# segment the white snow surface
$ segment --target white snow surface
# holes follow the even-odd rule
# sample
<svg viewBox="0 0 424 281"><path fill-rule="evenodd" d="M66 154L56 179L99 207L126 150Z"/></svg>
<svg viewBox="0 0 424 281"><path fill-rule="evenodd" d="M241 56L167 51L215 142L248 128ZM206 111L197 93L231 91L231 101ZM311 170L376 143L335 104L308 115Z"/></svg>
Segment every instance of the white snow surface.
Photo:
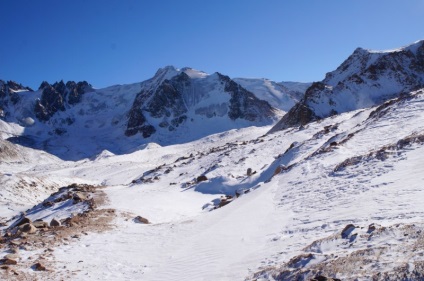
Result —
<svg viewBox="0 0 424 281"><path fill-rule="evenodd" d="M346 113L309 124L304 128L292 128L269 135L264 135L270 127L249 127L212 135L189 143L163 146L151 143L132 153L116 155L111 151L104 151L94 158L77 161L65 161L43 152L15 145L19 153L26 156L23 161L9 160L0 162L0 199L4 202L18 202L0 210L0 217L8 218L44 200L49 192L20 182L42 181L44 188L53 191L72 182L103 185L109 200L103 207L118 210L113 229L100 234L92 233L55 249L52 261L57 281L67 277L64 267L73 272L73 280L238 280L253 279L254 273L265 270L260 280L272 279L270 272L300 254L314 241L339 233L348 224L367 226L374 223L389 227L395 224L414 223L421 226L424 216L423 161L424 143L418 142L403 146L395 146L399 141L413 135L424 135L424 93L418 90L410 96L391 103L371 114L377 108L368 108ZM390 271L396 266L424 260L422 256L394 255L380 264L378 271ZM338 243L323 243L318 251L342 256L350 253L349 247L342 248ZM242 195L223 208L213 208L223 195L234 195L236 191ZM139 224L127 219L127 215L146 217L152 224ZM368 155L389 146L386 158L382 160ZM335 278L370 280L366 275L353 276L340 272ZM363 156L359 161L340 169L335 168L349 158ZM56 215L53 210L42 210L38 217L52 217ZM192 181L202 174L208 179L197 184ZM377 246L382 240L371 240L367 247ZM140 178L152 178L158 176L157 180L143 182ZM248 168L256 172L251 176L245 175ZM282 167L282 172L273 176L278 167ZM314 263L304 264L305 270ZM113 88L103 91L112 94ZM394 244L396 239L384 241ZM353 248L359 245L351 241Z"/></svg>
<svg viewBox="0 0 424 281"><path fill-rule="evenodd" d="M281 109L286 112L298 102L303 96L307 88L311 85L310 83L292 82L283 82L279 83L263 78L237 78L232 79L246 89L253 93L260 99L265 100L271 105L276 108Z"/></svg>

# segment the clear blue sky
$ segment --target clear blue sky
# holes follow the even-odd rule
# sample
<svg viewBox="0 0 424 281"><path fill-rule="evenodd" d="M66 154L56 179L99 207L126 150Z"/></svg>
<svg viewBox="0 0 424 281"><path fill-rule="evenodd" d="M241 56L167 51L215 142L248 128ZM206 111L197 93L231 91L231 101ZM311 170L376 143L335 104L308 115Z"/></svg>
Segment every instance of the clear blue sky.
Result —
<svg viewBox="0 0 424 281"><path fill-rule="evenodd" d="M232 77L264 77L277 81L318 81L323 79L326 72L333 70L358 47L373 49L389 49L403 46L424 38L424 0L210 0L41 0L0 0L0 79L13 80L36 89L43 80L51 82L62 80L86 80L97 88L142 81L152 77L159 67L173 65L179 68L188 66L210 73L217 71Z"/></svg>

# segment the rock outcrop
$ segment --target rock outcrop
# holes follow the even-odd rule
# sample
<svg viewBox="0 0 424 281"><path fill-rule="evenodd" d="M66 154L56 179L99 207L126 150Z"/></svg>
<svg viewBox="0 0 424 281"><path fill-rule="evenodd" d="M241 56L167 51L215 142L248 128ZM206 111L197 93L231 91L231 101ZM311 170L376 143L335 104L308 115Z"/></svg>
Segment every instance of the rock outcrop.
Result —
<svg viewBox="0 0 424 281"><path fill-rule="evenodd" d="M140 133L145 139L160 131L173 131L190 120L198 118L210 118L228 117L229 121L244 120L253 124L264 123L271 124L276 117L278 111L267 102L259 99L253 94L228 77L219 73L210 75L187 68L179 70L172 67L167 67L158 71L155 76L144 87L136 97L132 107L128 114L128 121L125 133L128 137Z"/></svg>
<svg viewBox="0 0 424 281"><path fill-rule="evenodd" d="M20 100L20 96L19 96L18 92L25 91L32 91L32 89L28 87L26 87L13 81L7 81L0 80L0 118L5 119L10 113L8 109L9 105L13 105L17 104Z"/></svg>
<svg viewBox="0 0 424 281"><path fill-rule="evenodd" d="M39 90L42 90L41 98L36 101L34 109L36 117L41 121L48 121L56 112L65 110L66 105L73 105L81 101L82 95L87 92L92 91L92 86L85 81L76 83L77 82L69 81L65 84L63 81L57 82L51 85L47 82L44 81L40 86Z"/></svg>

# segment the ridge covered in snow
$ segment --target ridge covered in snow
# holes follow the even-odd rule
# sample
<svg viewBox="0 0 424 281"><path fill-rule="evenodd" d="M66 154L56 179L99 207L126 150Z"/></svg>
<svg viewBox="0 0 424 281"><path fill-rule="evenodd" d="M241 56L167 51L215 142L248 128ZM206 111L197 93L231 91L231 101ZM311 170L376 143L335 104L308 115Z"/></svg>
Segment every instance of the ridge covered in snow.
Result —
<svg viewBox="0 0 424 281"><path fill-rule="evenodd" d="M276 122L284 113L283 109L293 104L292 99L282 96L272 97L278 107L274 107L269 104L271 94L246 90L243 86L226 76L219 73L209 74L187 67L180 69L170 66L158 70L152 78L142 82L129 85L117 85L101 89L95 89L87 82L58 82L51 84L44 81L36 92L12 82L2 82L0 96L0 126L3 132L11 141L34 148L43 149L64 159L78 159L95 156L105 149L117 155L137 150L140 146L151 142L166 145L191 141L212 134L245 127L270 125Z"/></svg>
<svg viewBox="0 0 424 281"><path fill-rule="evenodd" d="M418 41L406 47L395 50L382 52L372 51L358 48L334 71L328 73L323 81L314 83L307 90L303 99L293 107L271 131L272 132L285 128L305 124L311 121L345 112L377 105L387 100L423 87L424 83L424 41Z"/></svg>

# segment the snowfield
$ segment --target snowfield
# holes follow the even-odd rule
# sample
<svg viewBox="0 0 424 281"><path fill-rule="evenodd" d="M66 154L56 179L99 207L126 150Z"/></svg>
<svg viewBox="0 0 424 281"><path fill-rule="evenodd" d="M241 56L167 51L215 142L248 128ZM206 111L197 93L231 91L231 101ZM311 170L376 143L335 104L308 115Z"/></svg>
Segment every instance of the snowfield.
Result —
<svg viewBox="0 0 424 281"><path fill-rule="evenodd" d="M420 281L424 276L423 229L424 169L422 157L424 150L424 92L420 90L387 102L379 107L367 108L341 114L302 126L267 134L271 126L236 129L213 135L188 143L165 146L149 143L133 153L118 155L106 150L94 157L75 161L66 161L41 151L13 144L12 149L24 157L2 156L0 180L2 185L0 191L2 230L20 221L19 213L24 211L31 220L75 217L89 209L86 204L66 196L67 189L46 200L50 194L71 183L92 185L98 189L87 192L88 199L102 196L93 212L109 220L91 229L79 222L53 231L41 230L32 236L14 237L15 245L8 240L0 244L1 255L6 256L18 243L19 251L18 263L0 272L2 278L8 280L299 280L308 280L319 275L346 280L397 280L403 277ZM62 236L50 245L45 240L63 234L65 230L72 232L72 236ZM38 260L48 269L38 272L32 265ZM40 204L59 197L63 199L52 206ZM138 223L137 215L147 219L149 224Z"/></svg>

